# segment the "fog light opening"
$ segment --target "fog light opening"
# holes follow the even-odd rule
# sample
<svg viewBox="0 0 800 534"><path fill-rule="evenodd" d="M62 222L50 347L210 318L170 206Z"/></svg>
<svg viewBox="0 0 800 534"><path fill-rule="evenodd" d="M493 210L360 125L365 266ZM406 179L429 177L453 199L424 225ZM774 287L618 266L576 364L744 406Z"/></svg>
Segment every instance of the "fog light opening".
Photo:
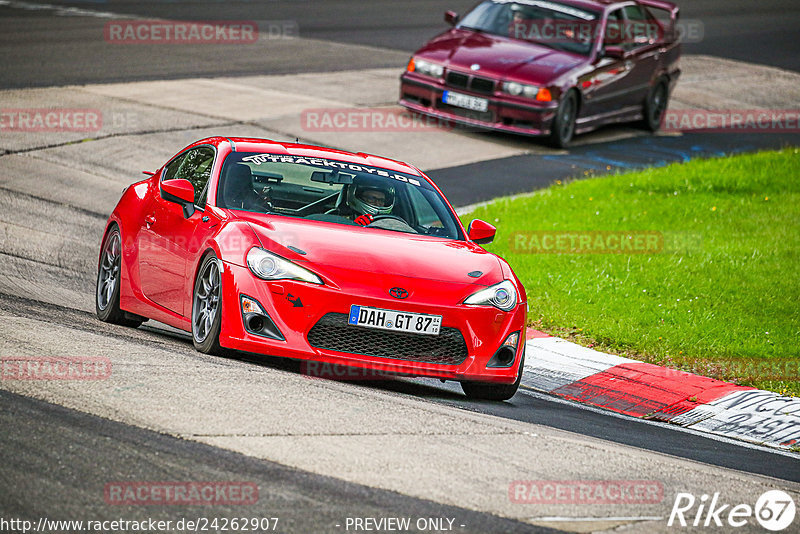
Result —
<svg viewBox="0 0 800 534"><path fill-rule="evenodd" d="M245 330L249 333L268 338L285 341L285 338L275 323L258 301L245 295L241 295L241 312Z"/></svg>
<svg viewBox="0 0 800 534"><path fill-rule="evenodd" d="M503 366L509 366L513 363L515 355L514 351L511 347L505 346L498 351L497 356L497 363Z"/></svg>
<svg viewBox="0 0 800 534"><path fill-rule="evenodd" d="M255 333L260 333L264 327L264 318L260 315L252 314L247 317L246 320L248 330Z"/></svg>

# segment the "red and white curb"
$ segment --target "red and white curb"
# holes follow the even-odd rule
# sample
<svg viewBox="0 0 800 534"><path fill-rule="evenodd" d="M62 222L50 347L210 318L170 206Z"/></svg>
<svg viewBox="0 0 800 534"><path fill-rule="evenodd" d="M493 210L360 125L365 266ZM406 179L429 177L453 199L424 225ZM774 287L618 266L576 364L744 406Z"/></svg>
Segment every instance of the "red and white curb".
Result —
<svg viewBox="0 0 800 534"><path fill-rule="evenodd" d="M632 416L667 422L700 431L785 449L800 445L800 398L780 396L776 393L738 385L600 352L529 328L527 338L524 384L531 388L572 400Z"/></svg>

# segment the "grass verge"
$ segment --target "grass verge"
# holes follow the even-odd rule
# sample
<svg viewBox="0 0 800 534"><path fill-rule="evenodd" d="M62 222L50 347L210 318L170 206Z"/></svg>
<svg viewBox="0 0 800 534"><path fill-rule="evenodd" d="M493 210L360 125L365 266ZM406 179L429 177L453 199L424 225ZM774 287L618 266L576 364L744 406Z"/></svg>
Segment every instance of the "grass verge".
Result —
<svg viewBox="0 0 800 534"><path fill-rule="evenodd" d="M800 149L791 148L780 151L695 161L658 168L555 185L529 196L499 199L464 216L465 223L478 217L498 226L496 241L485 248L508 259L526 289L530 308L529 324L540 330L603 350L658 364L800 397L800 212Z"/></svg>

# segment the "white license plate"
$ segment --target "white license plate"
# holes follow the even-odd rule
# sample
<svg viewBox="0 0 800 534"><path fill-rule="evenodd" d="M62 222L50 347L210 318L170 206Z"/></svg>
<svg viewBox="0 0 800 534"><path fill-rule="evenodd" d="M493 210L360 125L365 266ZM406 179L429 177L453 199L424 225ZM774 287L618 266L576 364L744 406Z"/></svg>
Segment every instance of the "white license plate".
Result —
<svg viewBox="0 0 800 534"><path fill-rule="evenodd" d="M483 112L488 111L488 100L484 98L475 97L454 92L448 90L443 92L443 96L442 99L446 104L471 110Z"/></svg>
<svg viewBox="0 0 800 534"><path fill-rule="evenodd" d="M380 329L432 335L438 335L441 325L442 316L395 311L355 305L351 305L348 321L350 325L362 326Z"/></svg>

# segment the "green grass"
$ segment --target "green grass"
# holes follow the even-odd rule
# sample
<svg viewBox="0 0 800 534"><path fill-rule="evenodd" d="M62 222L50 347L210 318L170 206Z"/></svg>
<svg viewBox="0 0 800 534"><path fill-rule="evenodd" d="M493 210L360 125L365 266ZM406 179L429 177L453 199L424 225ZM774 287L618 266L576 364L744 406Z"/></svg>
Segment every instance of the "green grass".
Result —
<svg viewBox="0 0 800 534"><path fill-rule="evenodd" d="M797 368L800 358L800 150L792 148L781 151L695 161L655 169L558 184L529 196L499 199L463 217L465 222L478 217L498 226L497 238L487 249L507 258L527 290L530 326L591 346L651 362L788 394L800 395L799 380L765 380L763 374L743 372L740 363L753 360ZM512 249L515 232L599 231L656 232L663 236L663 251L639 254L534 253Z"/></svg>

